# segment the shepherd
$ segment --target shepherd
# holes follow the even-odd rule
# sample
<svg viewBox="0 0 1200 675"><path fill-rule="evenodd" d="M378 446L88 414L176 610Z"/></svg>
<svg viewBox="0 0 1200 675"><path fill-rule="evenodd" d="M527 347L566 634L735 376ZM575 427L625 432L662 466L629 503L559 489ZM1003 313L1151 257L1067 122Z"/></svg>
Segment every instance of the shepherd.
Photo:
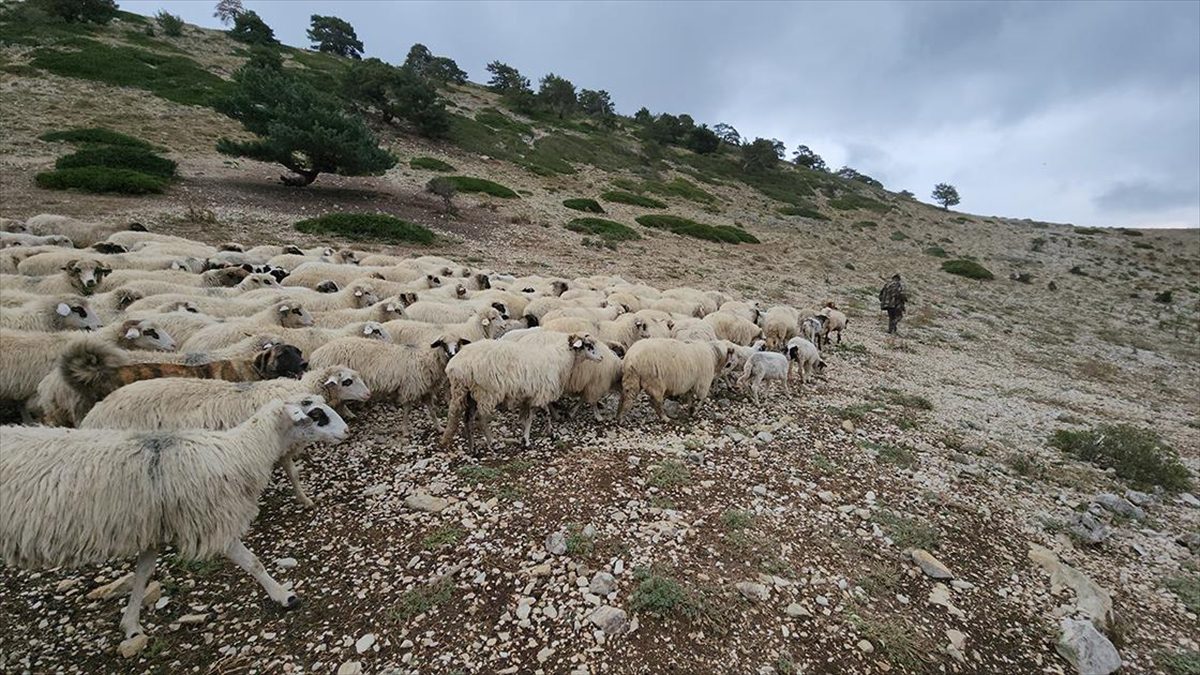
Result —
<svg viewBox="0 0 1200 675"><path fill-rule="evenodd" d="M897 273L884 285L879 294L880 308L887 311L889 320L888 333L893 334L897 333L898 324L904 313L907 296L899 274Z"/></svg>

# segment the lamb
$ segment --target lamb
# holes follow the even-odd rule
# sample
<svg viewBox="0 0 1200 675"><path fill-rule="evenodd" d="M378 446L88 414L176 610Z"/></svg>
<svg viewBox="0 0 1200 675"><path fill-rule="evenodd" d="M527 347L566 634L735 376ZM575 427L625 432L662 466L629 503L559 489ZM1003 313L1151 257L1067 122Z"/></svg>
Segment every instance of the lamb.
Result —
<svg viewBox="0 0 1200 675"><path fill-rule="evenodd" d="M182 364L166 357L152 360L135 352L122 352L100 342L90 340L73 343L61 356L57 366L38 386L37 408L47 423L69 425L80 421L95 404L123 386L144 380L163 378L199 378L243 382L281 377L299 378L308 366L300 351L292 345L273 343L256 353L246 354L244 348L230 359L211 360L208 355L192 355L193 359L184 358Z"/></svg>
<svg viewBox="0 0 1200 675"><path fill-rule="evenodd" d="M826 364L821 357L819 349L808 339L801 337L796 337L788 341L786 348L786 353L789 360L789 377L792 377L793 369L799 369L800 379L802 385L807 383L811 377L821 373L825 370Z"/></svg>
<svg viewBox="0 0 1200 675"><path fill-rule="evenodd" d="M100 329L102 322L83 297L68 295L61 295L35 299L0 312L0 328L29 331L44 332L83 330L90 331Z"/></svg>
<svg viewBox="0 0 1200 675"><path fill-rule="evenodd" d="M314 313L314 326L319 327L338 327L354 322L372 321L382 323L406 318L405 307L400 297L391 297L367 307L356 309L327 310Z"/></svg>
<svg viewBox="0 0 1200 675"><path fill-rule="evenodd" d="M63 331L51 333L0 329L0 343L4 344L0 352L0 400L23 401L35 396L40 381L54 369L61 355L84 336L75 332ZM95 339L121 349L173 351L176 345L171 336L156 323L148 320L136 321L131 320L104 328L95 335Z"/></svg>
<svg viewBox="0 0 1200 675"><path fill-rule="evenodd" d="M759 339L763 338L763 329L754 322L733 313L721 310L704 317L704 321L711 325L718 338L730 341L740 345L748 345Z"/></svg>
<svg viewBox="0 0 1200 675"><path fill-rule="evenodd" d="M311 249L307 252L298 253L292 252L286 252L272 257L267 260L267 264L280 267L290 271L294 274L295 270L304 265L315 265L319 264L340 267L355 266L359 265L358 254L349 249L336 250L327 247L320 250L319 255L313 255L317 252Z"/></svg>
<svg viewBox="0 0 1200 675"><path fill-rule="evenodd" d="M238 286L251 274L241 268L227 268L211 269L198 274L186 269L163 269L155 270L127 269L109 270L98 291L108 291L134 282L147 281L167 282L172 284L202 288L226 288ZM246 287L251 287L266 280L260 279L256 282L251 282ZM202 292L197 289L190 292Z"/></svg>
<svg viewBox="0 0 1200 675"><path fill-rule="evenodd" d="M739 388L745 388L749 382L750 391L755 405L760 404L758 390L764 380L781 382L786 394L790 397L791 393L789 382L790 363L788 357L783 354L772 352L756 352L749 357L743 368L742 374L737 381Z"/></svg>
<svg viewBox="0 0 1200 675"><path fill-rule="evenodd" d="M269 299L246 300L238 297L228 298L216 298L184 293L169 293L165 294L145 296L129 305L127 310L131 312L146 311L155 311L166 312L181 308L219 318L244 317L258 312L277 302L282 302L284 298L276 296Z"/></svg>
<svg viewBox="0 0 1200 675"><path fill-rule="evenodd" d="M824 325L822 333L822 338L825 344L829 345L829 333L837 332L837 341L839 345L842 340L842 334L848 323L848 316L839 310L833 302L827 302L825 306L819 313L827 318Z"/></svg>
<svg viewBox="0 0 1200 675"><path fill-rule="evenodd" d="M612 321L597 321L594 335L598 341L608 344L619 344L625 352L636 342L641 339L653 337L650 327L644 318L635 314L626 313L621 315Z"/></svg>
<svg viewBox="0 0 1200 675"><path fill-rule="evenodd" d="M543 407L562 397L574 367L584 359L595 361L601 360L594 339L588 335L566 335L550 332L544 332L515 342L501 341L484 341L468 344L446 364L445 372L450 384L450 399L447 424L440 444L447 448L454 439L459 424L466 415L468 444L473 451L472 415L479 421L489 448L494 444L489 422L494 412L502 404L519 407L525 447L529 447L533 408Z"/></svg>
<svg viewBox="0 0 1200 675"><path fill-rule="evenodd" d="M50 246L70 248L74 248L73 242L66 236L55 234L43 236L17 232L0 232L0 248L5 248L13 246Z"/></svg>
<svg viewBox="0 0 1200 675"><path fill-rule="evenodd" d="M419 346L394 344L357 338L343 338L332 341L310 353L310 362L315 369L335 364L347 366L363 374L364 381L375 397L393 401L402 406L404 439L411 438L411 408L418 403L423 403L435 428L440 429L434 407L434 399L445 387L446 379L445 368L448 361L471 341L448 335Z"/></svg>
<svg viewBox="0 0 1200 675"><path fill-rule="evenodd" d="M232 320L202 329L195 334L184 344L184 348L190 351L202 351L219 348L234 343L247 333L280 327L285 328L300 328L314 325L312 317L305 307L285 300L274 304L248 317Z"/></svg>
<svg viewBox="0 0 1200 675"><path fill-rule="evenodd" d="M798 331L799 313L794 308L786 306L773 306L766 312L763 325L767 349L773 351L780 351L788 339L796 336Z"/></svg>
<svg viewBox="0 0 1200 675"><path fill-rule="evenodd" d="M459 323L440 324L406 320L395 320L384 323L383 327L396 344L420 345L427 344L446 334L473 341L497 338L503 328L502 317L495 308L488 308L475 314L466 321Z"/></svg>
<svg viewBox="0 0 1200 675"><path fill-rule="evenodd" d="M260 494L270 482L273 465L296 447L317 442L340 443L347 435L346 423L317 396L307 395L269 402L243 423L227 431L194 430L152 433L111 430L76 430L41 427L5 427L1 433L5 448L0 454L0 513L0 553L6 564L23 568L72 567L133 555L138 556L131 593L120 623L127 639L144 632L139 619L147 584L161 546L175 546L183 559L198 560L223 554L253 576L275 602L288 609L298 606L298 597L275 582L241 540L257 514Z"/></svg>
<svg viewBox="0 0 1200 675"><path fill-rule="evenodd" d="M726 366L734 351L720 342L683 342L673 339L651 338L639 341L630 348L624 360L622 389L617 416L618 420L623 419L641 391L645 391L650 397L653 408L662 421L669 421L662 405L664 397L686 395L690 400L690 413L694 416L700 403L706 399L714 379Z"/></svg>
<svg viewBox="0 0 1200 675"><path fill-rule="evenodd" d="M819 314L813 316L807 317L800 322L799 331L800 336L813 343L820 349L821 342L821 338L825 331L825 324L828 318L823 315Z"/></svg>

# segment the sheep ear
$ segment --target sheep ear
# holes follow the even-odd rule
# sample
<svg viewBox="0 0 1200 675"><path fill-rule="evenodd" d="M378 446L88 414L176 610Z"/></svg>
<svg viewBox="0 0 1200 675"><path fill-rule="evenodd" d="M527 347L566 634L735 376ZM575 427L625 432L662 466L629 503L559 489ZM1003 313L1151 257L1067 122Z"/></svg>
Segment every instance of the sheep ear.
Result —
<svg viewBox="0 0 1200 675"><path fill-rule="evenodd" d="M388 303L385 307L385 311L388 312L392 312L396 311L396 308L394 303Z"/></svg>
<svg viewBox="0 0 1200 675"><path fill-rule="evenodd" d="M289 404L285 404L284 409L293 422L299 423L309 419L301 407L294 404L287 403Z"/></svg>
<svg viewBox="0 0 1200 675"><path fill-rule="evenodd" d="M432 348L444 348L445 344L444 340L439 339L429 345Z"/></svg>
<svg viewBox="0 0 1200 675"><path fill-rule="evenodd" d="M363 291L361 289L357 289L353 292L356 297L360 297L363 295Z"/></svg>
<svg viewBox="0 0 1200 675"><path fill-rule="evenodd" d="M71 311L70 307L65 303L59 303L56 307L56 313L60 316L65 317L69 315Z"/></svg>
<svg viewBox="0 0 1200 675"><path fill-rule="evenodd" d="M468 339L462 339L459 341L459 345L460 349L465 346L471 344L472 341Z"/></svg>
<svg viewBox="0 0 1200 675"><path fill-rule="evenodd" d="M672 320L667 320L666 325L669 330L673 330L675 327L675 322Z"/></svg>
<svg viewBox="0 0 1200 675"><path fill-rule="evenodd" d="M290 309L288 305L281 305L278 311L281 313L287 313Z"/></svg>
<svg viewBox="0 0 1200 675"><path fill-rule="evenodd" d="M337 378L331 377L324 381L323 385L327 387L332 387L337 385Z"/></svg>
<svg viewBox="0 0 1200 675"><path fill-rule="evenodd" d="M491 321L491 320L487 318L483 318L481 321L481 325L486 326L490 325Z"/></svg>
<svg viewBox="0 0 1200 675"><path fill-rule="evenodd" d="M130 340L137 339L141 335L140 331L136 328L129 328L125 333L125 338Z"/></svg>

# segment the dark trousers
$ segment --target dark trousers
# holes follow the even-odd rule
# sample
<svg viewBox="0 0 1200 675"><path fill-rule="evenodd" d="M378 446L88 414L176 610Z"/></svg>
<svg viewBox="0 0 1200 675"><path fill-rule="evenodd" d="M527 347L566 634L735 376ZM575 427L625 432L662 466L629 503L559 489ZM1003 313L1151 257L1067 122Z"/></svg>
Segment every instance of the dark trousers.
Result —
<svg viewBox="0 0 1200 675"><path fill-rule="evenodd" d="M886 309L889 321L888 330L888 334L896 334L898 325L905 311L900 307L891 307Z"/></svg>

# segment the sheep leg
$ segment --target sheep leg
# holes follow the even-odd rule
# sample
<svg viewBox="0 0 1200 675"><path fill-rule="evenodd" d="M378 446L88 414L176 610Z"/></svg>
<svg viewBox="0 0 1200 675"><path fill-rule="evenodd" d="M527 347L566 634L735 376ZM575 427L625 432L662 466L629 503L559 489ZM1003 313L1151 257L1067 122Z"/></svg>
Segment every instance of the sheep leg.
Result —
<svg viewBox="0 0 1200 675"><path fill-rule="evenodd" d="M140 553L136 561L134 578L128 599L119 624L127 639L145 632L140 624L140 613L145 594L147 584L154 570L157 556L156 549L152 548Z"/></svg>
<svg viewBox="0 0 1200 675"><path fill-rule="evenodd" d="M313 500L307 496L300 481L297 468L293 459L290 455L285 455L280 462L291 484L296 498L299 503L306 507L313 507Z"/></svg>
<svg viewBox="0 0 1200 675"><path fill-rule="evenodd" d="M524 448L530 448L530 431L533 419L533 412L531 406L527 403L522 403L521 405L519 418L523 429L522 439ZM548 424L552 416L547 415Z"/></svg>
<svg viewBox="0 0 1200 675"><path fill-rule="evenodd" d="M285 589L269 575L257 557L245 546L241 540L237 539L226 549L226 556L255 579L264 589L272 599L286 609L293 609L300 604L299 598L293 593Z"/></svg>
<svg viewBox="0 0 1200 675"><path fill-rule="evenodd" d="M552 413L552 409L549 404L542 408L546 415L547 422L546 429L547 436L553 439L555 432L555 419Z"/></svg>
<svg viewBox="0 0 1200 675"><path fill-rule="evenodd" d="M439 434L443 432L443 428L438 417L436 412L434 398L432 394L431 394L424 399L426 409L430 422Z"/></svg>
<svg viewBox="0 0 1200 675"><path fill-rule="evenodd" d="M486 413L482 410L478 410L476 416L477 423L481 428L485 439L486 447L490 450L495 447L494 439L491 427L491 420L492 414L489 412Z"/></svg>
<svg viewBox="0 0 1200 675"><path fill-rule="evenodd" d="M401 405L402 431L403 444L406 444L410 442L412 438L412 432L410 410L410 406L406 405Z"/></svg>

